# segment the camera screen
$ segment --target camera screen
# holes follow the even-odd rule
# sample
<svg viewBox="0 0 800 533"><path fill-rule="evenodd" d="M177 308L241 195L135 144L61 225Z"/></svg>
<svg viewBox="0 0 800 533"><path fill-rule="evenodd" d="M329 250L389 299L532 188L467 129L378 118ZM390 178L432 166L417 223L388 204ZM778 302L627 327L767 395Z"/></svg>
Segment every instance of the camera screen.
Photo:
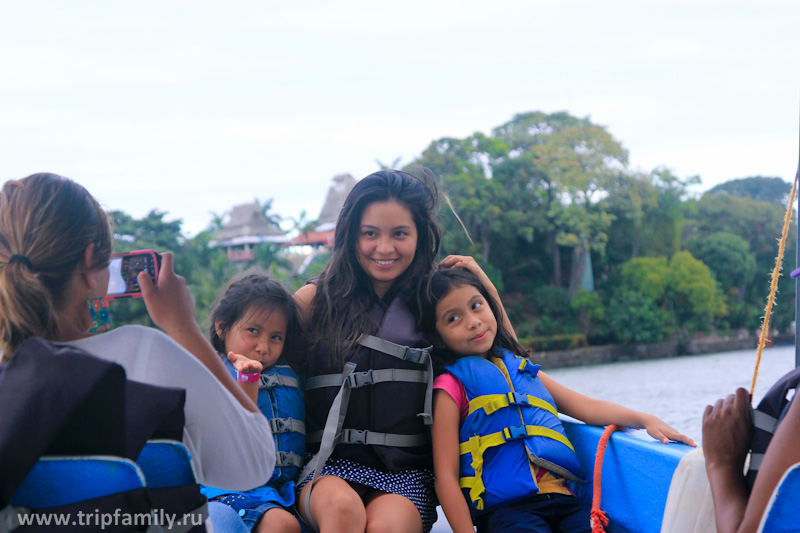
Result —
<svg viewBox="0 0 800 533"><path fill-rule="evenodd" d="M152 256L147 254L118 257L112 257L109 267L109 275L108 296L115 296L125 294L137 294L141 292L137 278L139 272L144 270L150 274L151 278L155 278L154 264Z"/></svg>

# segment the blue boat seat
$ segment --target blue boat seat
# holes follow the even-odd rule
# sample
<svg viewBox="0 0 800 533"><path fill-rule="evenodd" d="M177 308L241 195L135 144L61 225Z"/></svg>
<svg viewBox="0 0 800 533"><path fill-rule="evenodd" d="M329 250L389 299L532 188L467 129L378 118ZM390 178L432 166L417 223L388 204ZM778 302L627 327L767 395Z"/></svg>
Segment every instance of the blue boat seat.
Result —
<svg viewBox="0 0 800 533"><path fill-rule="evenodd" d="M663 444L650 438L647 434L637 435L632 432L620 431L612 434L606 449L603 464L601 509L607 513L611 521L608 531L647 533L660 533L663 516L672 477L681 459L693 448L679 443ZM604 428L586 425L582 423L562 420L566 433L580 460L583 476L588 482L573 484L573 491L587 506L591 505L595 453Z"/></svg>
<svg viewBox="0 0 800 533"><path fill-rule="evenodd" d="M40 458L10 499L12 505L36 509L42 509L67 505L144 487L145 477L137 465L132 460L110 456L51 456Z"/></svg>
<svg viewBox="0 0 800 533"><path fill-rule="evenodd" d="M798 518L798 509L800 509L800 462L790 468L783 476L780 482L774 491L763 517L758 532L767 533L800 532L800 522Z"/></svg>
<svg viewBox="0 0 800 533"><path fill-rule="evenodd" d="M170 440L151 440L146 443L136 462L144 474L147 486L152 489L156 488L171 487L194 484L196 483L196 474L191 461L191 457L186 447L181 442Z"/></svg>

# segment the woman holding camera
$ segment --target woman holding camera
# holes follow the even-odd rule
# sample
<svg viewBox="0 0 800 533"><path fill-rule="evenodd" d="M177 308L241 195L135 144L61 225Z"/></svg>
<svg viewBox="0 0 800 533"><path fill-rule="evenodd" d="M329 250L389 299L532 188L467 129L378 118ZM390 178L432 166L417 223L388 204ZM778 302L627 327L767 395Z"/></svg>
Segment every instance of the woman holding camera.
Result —
<svg viewBox="0 0 800 533"><path fill-rule="evenodd" d="M3 363L14 357L16 348L30 337L71 344L95 356L122 365L129 379L159 386L186 389L184 443L191 454L198 482L233 490L247 490L269 479L275 460L274 444L267 421L232 379L195 321L194 301L184 279L174 273L172 254L164 254L157 287L147 273L140 273L138 279L147 309L153 321L167 333L141 326L125 326L106 333L88 335L92 320L91 307L95 300L107 296L112 236L106 215L97 202L83 187L68 179L54 174L42 173L5 183L0 191L0 351ZM233 447L241 453L225 453Z"/></svg>

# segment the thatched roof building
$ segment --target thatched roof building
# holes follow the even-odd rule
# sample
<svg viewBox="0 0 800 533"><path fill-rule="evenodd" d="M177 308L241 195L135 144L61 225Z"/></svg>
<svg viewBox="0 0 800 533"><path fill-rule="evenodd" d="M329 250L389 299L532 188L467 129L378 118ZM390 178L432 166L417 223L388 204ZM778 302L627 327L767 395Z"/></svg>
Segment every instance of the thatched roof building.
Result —
<svg viewBox="0 0 800 533"><path fill-rule="evenodd" d="M231 212L229 222L219 231L215 235L209 245L213 247L221 246L225 247L229 258L234 261L246 261L252 259L252 247L267 242L284 243L290 240L282 230L267 220L257 202L234 206Z"/></svg>

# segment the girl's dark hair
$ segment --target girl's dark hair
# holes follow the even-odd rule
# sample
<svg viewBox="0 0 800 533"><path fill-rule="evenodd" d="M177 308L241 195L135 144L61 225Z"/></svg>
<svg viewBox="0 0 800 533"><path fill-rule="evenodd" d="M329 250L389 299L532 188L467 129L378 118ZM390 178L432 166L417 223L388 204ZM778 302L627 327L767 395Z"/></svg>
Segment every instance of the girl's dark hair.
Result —
<svg viewBox="0 0 800 533"><path fill-rule="evenodd" d="M107 216L96 201L84 187L64 177L49 173L38 173L19 180L8 180L0 191L0 350L3 360L10 358L17 347L29 337L37 336L50 340L58 340L61 332L56 313L65 305L66 287L84 257L88 245L93 244L92 264L86 267L87 272L101 270L109 265L112 237Z"/></svg>
<svg viewBox="0 0 800 533"><path fill-rule="evenodd" d="M212 306L208 319L209 325L209 339L216 351L222 354L226 352L225 344L216 331L216 324L220 322L220 329L227 334L235 323L251 313L272 312L278 311L286 318L287 328L282 355L292 366L296 365L301 352L302 333L296 304L292 295L282 284L262 273L251 271L233 279Z"/></svg>
<svg viewBox="0 0 800 533"><path fill-rule="evenodd" d="M456 268L448 268L434 271L427 277L425 287L421 294L421 322L422 330L428 340L432 342L434 346L432 357L436 374L440 373L444 367L453 363L462 356L449 350L443 343L436 329L436 305L455 288L465 286L471 286L477 289L487 302L497 322L497 331L492 348L498 347L506 349L520 356L526 356L526 351L504 326L500 308L495 299L491 297L477 277L467 270Z"/></svg>
<svg viewBox="0 0 800 533"><path fill-rule="evenodd" d="M417 231L417 247L413 261L383 297L388 302L403 288L411 297L421 288L424 277L433 267L441 243L441 229L437 217L439 197L439 182L430 170L420 169L418 177L399 170L384 170L369 175L358 182L350 192L338 217L331 260L317 281L317 292L311 304L309 323L314 353L324 342L331 359L331 363L342 367L357 338L363 333L374 334L379 326L371 317L370 310L376 297L371 281L358 262L357 249L362 215L367 207L375 202L397 201L411 212ZM419 310L412 308L417 299L409 298L413 312L419 317Z"/></svg>

